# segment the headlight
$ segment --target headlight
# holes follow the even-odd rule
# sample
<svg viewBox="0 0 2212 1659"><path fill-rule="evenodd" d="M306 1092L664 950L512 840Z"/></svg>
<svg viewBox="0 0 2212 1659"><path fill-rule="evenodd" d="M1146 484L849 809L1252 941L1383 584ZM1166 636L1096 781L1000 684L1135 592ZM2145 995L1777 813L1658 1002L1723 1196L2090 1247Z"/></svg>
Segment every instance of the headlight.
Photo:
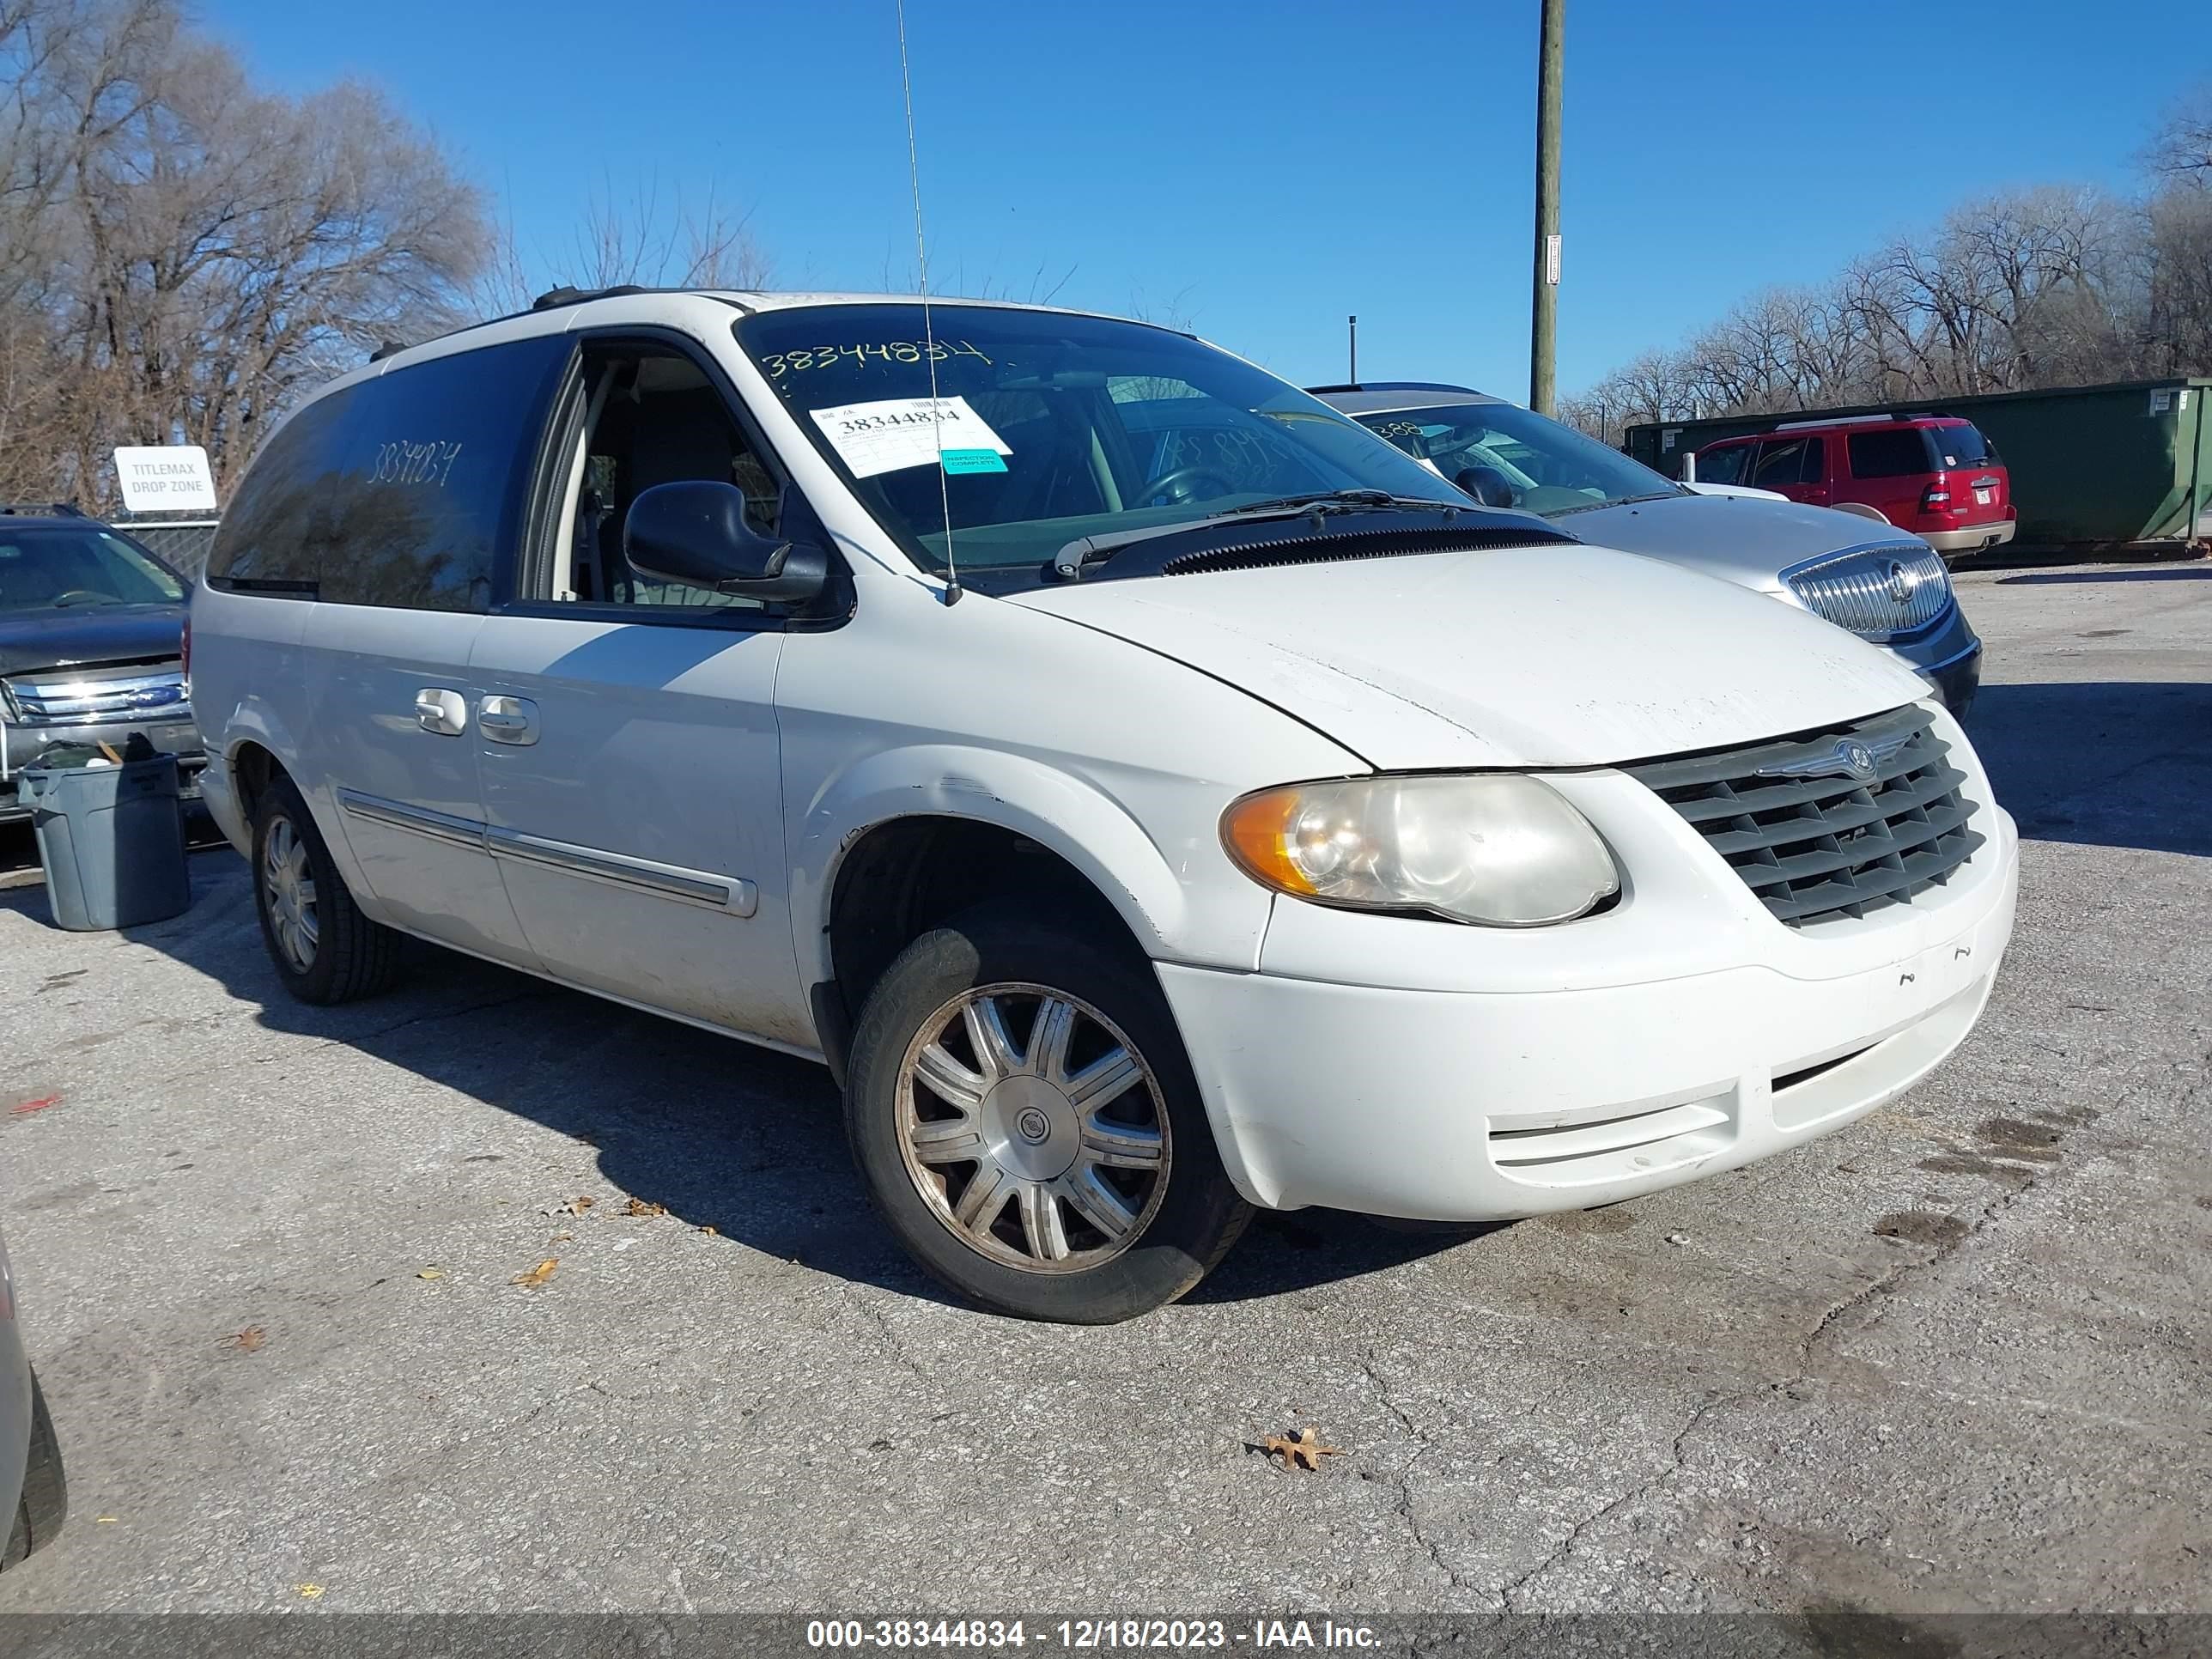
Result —
<svg viewBox="0 0 2212 1659"><path fill-rule="evenodd" d="M1593 826L1558 793L1534 778L1510 775L1379 777L1285 786L1243 797L1222 817L1223 843L1233 860L1262 885L1297 896L1359 908L1428 911L1453 920L1503 927L1533 927L1577 918L1620 890L1620 873Z"/></svg>

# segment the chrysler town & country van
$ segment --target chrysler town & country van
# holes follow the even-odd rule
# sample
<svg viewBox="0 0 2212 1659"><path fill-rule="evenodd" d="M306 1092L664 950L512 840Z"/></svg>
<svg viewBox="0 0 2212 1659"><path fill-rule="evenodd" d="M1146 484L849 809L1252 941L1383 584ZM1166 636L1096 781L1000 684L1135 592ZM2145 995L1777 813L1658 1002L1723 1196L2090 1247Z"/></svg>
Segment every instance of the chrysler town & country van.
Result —
<svg viewBox="0 0 2212 1659"><path fill-rule="evenodd" d="M363 367L292 413L252 465L226 517L194 611L192 698L211 753L205 796L251 870L274 971L295 996L331 1003L376 989L407 933L641 1008L827 1062L842 1083L853 1155L882 1217L921 1264L974 1300L1015 1314L1095 1322L1145 1312L1196 1284L1260 1206L1462 1221L1605 1205L1792 1147L1898 1096L1960 1044L1985 1003L2013 923L2017 836L1961 728L1914 675L1829 623L1692 571L1585 544L1534 514L1482 507L1349 418L1237 358L1170 329L1038 307L814 295L628 292L548 301Z"/></svg>

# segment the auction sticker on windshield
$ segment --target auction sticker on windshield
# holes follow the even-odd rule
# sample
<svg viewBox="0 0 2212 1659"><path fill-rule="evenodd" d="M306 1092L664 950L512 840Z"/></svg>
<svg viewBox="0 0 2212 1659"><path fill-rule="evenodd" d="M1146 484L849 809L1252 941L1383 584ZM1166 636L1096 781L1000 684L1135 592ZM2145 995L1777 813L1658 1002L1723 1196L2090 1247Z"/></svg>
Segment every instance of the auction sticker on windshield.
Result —
<svg viewBox="0 0 2212 1659"><path fill-rule="evenodd" d="M857 479L938 461L941 453L988 452L1001 457L1012 453L1011 448L969 405L964 397L890 398L811 410L811 415ZM954 465L952 471L975 471L977 466Z"/></svg>

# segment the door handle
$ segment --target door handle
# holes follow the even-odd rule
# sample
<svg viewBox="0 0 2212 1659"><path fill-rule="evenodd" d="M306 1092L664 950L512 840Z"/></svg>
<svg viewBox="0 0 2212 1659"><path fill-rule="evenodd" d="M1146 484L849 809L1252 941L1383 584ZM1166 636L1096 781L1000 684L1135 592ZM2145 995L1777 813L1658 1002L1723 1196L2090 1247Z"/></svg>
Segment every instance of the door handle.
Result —
<svg viewBox="0 0 2212 1659"><path fill-rule="evenodd" d="M437 735L460 735L466 728L466 706L464 699L457 690L427 686L417 690L415 696L415 714L422 729Z"/></svg>
<svg viewBox="0 0 2212 1659"><path fill-rule="evenodd" d="M516 745L533 744L538 738L538 705L529 699L501 696L488 696L481 700L477 720L479 729L489 740Z"/></svg>

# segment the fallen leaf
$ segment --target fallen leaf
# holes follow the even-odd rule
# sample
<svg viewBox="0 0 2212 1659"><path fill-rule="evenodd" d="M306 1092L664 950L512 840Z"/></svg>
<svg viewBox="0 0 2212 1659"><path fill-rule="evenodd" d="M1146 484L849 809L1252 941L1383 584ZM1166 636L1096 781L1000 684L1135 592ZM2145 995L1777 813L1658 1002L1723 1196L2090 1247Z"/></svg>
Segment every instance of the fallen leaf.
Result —
<svg viewBox="0 0 2212 1659"><path fill-rule="evenodd" d="M719 1236L719 1228L712 1224L702 1224L696 1229L702 1233Z"/></svg>
<svg viewBox="0 0 2212 1659"><path fill-rule="evenodd" d="M1341 1449L1321 1443L1315 1429L1308 1427L1291 1436L1268 1435L1262 1441L1263 1451L1270 1455L1280 1455L1284 1459L1285 1468L1319 1470L1321 1456L1342 1454Z"/></svg>
<svg viewBox="0 0 2212 1659"><path fill-rule="evenodd" d="M265 1344L266 1333L264 1328L256 1325L247 1327L217 1340L220 1345L229 1346L246 1352L256 1352Z"/></svg>
<svg viewBox="0 0 2212 1659"><path fill-rule="evenodd" d="M563 1231L556 1233L551 1237L548 1243L556 1243L573 1241L576 1236L571 1231Z"/></svg>
<svg viewBox="0 0 2212 1659"><path fill-rule="evenodd" d="M325 1587L319 1584L303 1583L295 1585L295 1590L301 1597L311 1600L321 1597L325 1593Z"/></svg>
<svg viewBox="0 0 2212 1659"><path fill-rule="evenodd" d="M416 1276L419 1279L434 1280L445 1278L445 1271L442 1267L430 1266L419 1270Z"/></svg>
<svg viewBox="0 0 2212 1659"><path fill-rule="evenodd" d="M526 1273L518 1276L511 1282L529 1289L541 1288L553 1274L558 1265L558 1258L548 1258L540 1261L536 1267Z"/></svg>
<svg viewBox="0 0 2212 1659"><path fill-rule="evenodd" d="M62 1097L57 1095L27 1101L17 1104L10 1109L10 1115L27 1115L60 1103Z"/></svg>
<svg viewBox="0 0 2212 1659"><path fill-rule="evenodd" d="M544 1212L548 1214L568 1215L580 1217L598 1201L592 1195L580 1194Z"/></svg>
<svg viewBox="0 0 2212 1659"><path fill-rule="evenodd" d="M650 1203L632 1196L628 1201L623 1212L626 1216L640 1218L657 1217L666 1213L666 1206L659 1204Z"/></svg>

